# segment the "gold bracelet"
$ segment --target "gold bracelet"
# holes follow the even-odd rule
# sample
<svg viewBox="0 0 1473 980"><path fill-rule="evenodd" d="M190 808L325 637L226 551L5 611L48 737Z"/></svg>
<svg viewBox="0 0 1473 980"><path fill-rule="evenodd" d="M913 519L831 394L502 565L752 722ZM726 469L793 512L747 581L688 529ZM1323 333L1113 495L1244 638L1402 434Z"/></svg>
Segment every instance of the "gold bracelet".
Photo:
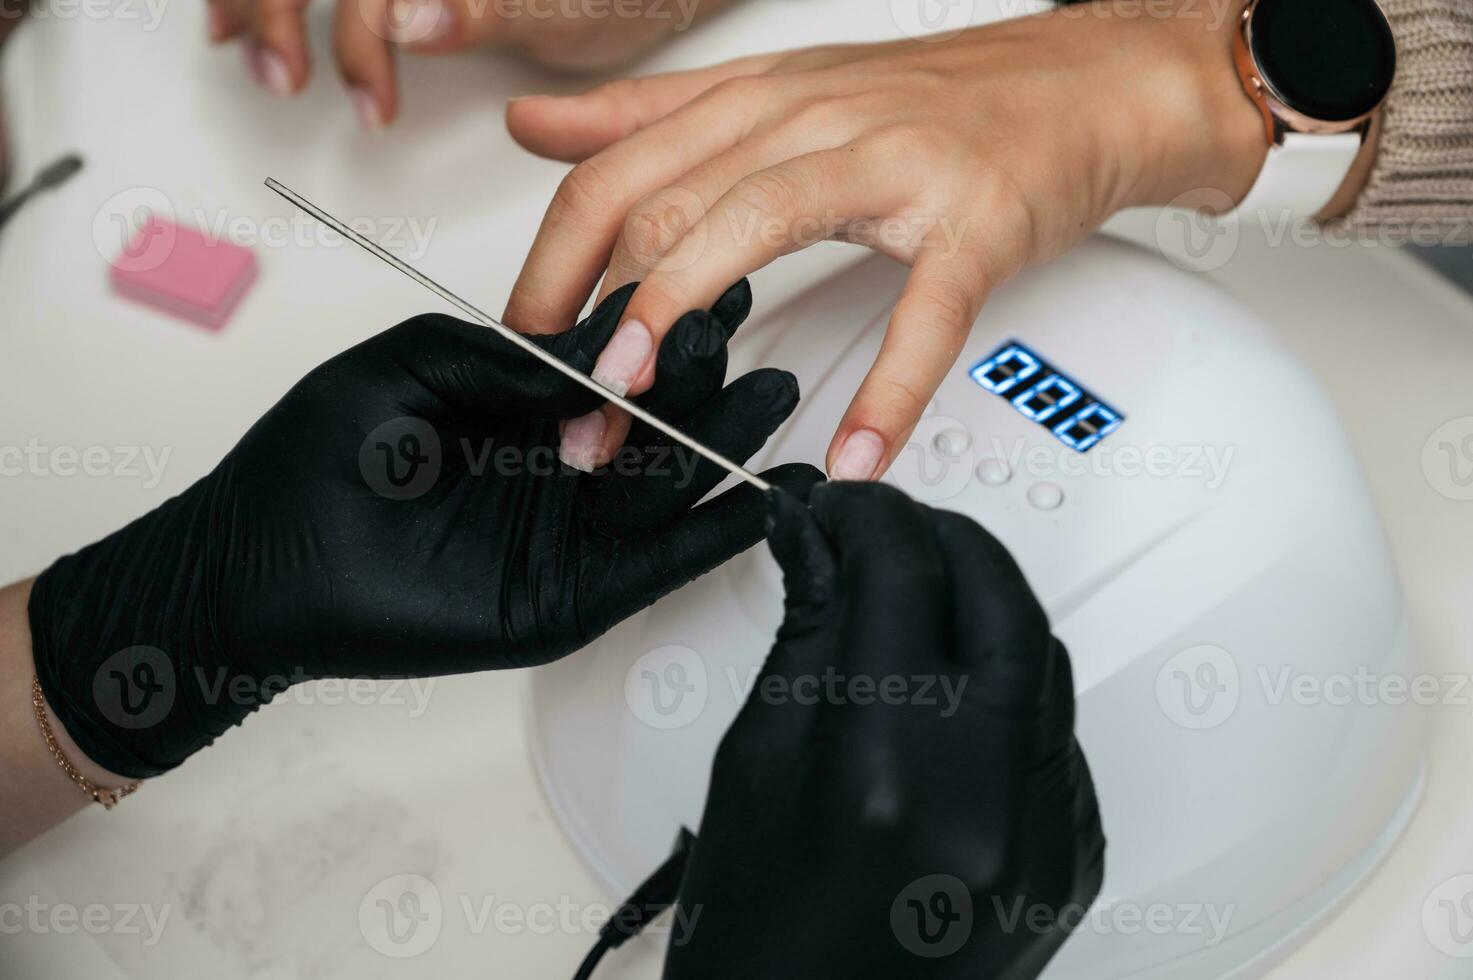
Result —
<svg viewBox="0 0 1473 980"><path fill-rule="evenodd" d="M47 747L60 767L88 798L109 810L124 798L137 790L142 782L136 780L116 789L108 789L100 787L88 780L65 756L47 719L43 691L38 677L33 676L32 699L36 719Z"/></svg>

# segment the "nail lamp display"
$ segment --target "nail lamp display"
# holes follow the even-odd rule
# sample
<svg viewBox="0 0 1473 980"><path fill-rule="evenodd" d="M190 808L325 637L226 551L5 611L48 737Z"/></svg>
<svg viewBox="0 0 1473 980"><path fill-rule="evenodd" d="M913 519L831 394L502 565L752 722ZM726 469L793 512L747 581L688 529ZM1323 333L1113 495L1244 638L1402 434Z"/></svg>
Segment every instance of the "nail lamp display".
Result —
<svg viewBox="0 0 1473 980"><path fill-rule="evenodd" d="M1093 770L1109 845L1103 897L1047 971L1049 979L1252 977L1289 952L1347 897L1391 848L1419 800L1423 777L1419 717L1409 700L1356 694L1416 674L1402 594L1376 511L1332 406L1311 376L1260 322L1203 278L1120 242L1100 238L998 290L980 317L958 362L887 479L924 501L974 517L1014 553L1073 656L1080 739ZM781 618L781 579L764 545L619 626L580 655L535 671L529 692L530 746L549 800L569 838L613 896L622 897L665 857L680 825L698 828L714 749L752 684ZM822 465L834 427L872 361L908 270L872 258L744 328L744 357L796 371L804 402L756 465L799 459ZM973 915L1000 914L981 900Z"/></svg>

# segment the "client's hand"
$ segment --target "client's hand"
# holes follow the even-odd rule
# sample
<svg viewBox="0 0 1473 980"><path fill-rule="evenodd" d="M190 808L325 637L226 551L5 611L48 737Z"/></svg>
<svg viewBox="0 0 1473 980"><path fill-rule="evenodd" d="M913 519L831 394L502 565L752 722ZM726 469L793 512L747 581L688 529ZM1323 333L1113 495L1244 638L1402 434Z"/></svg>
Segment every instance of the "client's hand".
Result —
<svg viewBox="0 0 1473 980"><path fill-rule="evenodd" d="M563 0L334 0L333 49L338 71L350 92L363 126L376 130L392 122L400 110L395 64L397 50L438 56L487 46L517 51L539 63L565 69L593 70L623 63L730 2L726 0L631 0L591 5ZM309 0L209 0L209 34L214 43L243 37L248 67L257 82L283 98L298 92L307 82L312 69L304 15Z"/></svg>
<svg viewBox="0 0 1473 980"><path fill-rule="evenodd" d="M666 978L827 977L947 977L1003 980L1036 976L1079 921L1101 886L1105 845L1089 770L1073 734L1074 702L1069 658L1017 566L1002 545L968 518L919 506L886 485L835 483L814 488L810 511L790 498L776 497L770 541L785 576L786 618L751 695L718 750L702 825L679 895L690 930L672 935Z"/></svg>
<svg viewBox="0 0 1473 980"><path fill-rule="evenodd" d="M1190 188L1220 188L1234 200L1248 192L1266 152L1262 118L1244 93L1231 57L1235 20L1225 11L1173 0L1144 17L1136 0L1102 1L969 30L949 38L831 47L753 57L707 69L615 82L574 97L521 99L507 109L511 134L537 154L577 163L551 203L505 312L509 322L571 320L603 277L602 294L642 279L621 327L599 364L600 379L640 393L652 383L660 337L683 311L707 304L731 282L782 256L830 238L862 243L913 267L877 359L838 427L827 456L835 479L876 479L894 459L958 354L989 292L1025 266L1059 255L1124 206L1168 202ZM617 448L625 419L609 407L603 453Z"/></svg>
<svg viewBox="0 0 1473 980"><path fill-rule="evenodd" d="M29 605L36 667L48 701L88 758L129 778L152 775L177 765L292 682L327 676L423 676L544 663L578 649L616 623L761 539L766 507L763 495L746 485L694 507L725 473L641 428L608 471L585 475L557 459L560 421L590 411L599 399L481 326L426 314L382 333L314 369L253 427L208 477L114 535L58 562L36 580ZM707 312L686 315L661 350L662 382L643 399L652 412L737 460L746 460L793 410L799 397L791 374L758 370L723 388L727 338L751 306L744 282ZM570 332L533 338L586 371L610 335L630 292L623 290ZM820 476L809 466L773 470L768 478L802 492ZM116 696L122 683L134 685L133 699Z"/></svg>

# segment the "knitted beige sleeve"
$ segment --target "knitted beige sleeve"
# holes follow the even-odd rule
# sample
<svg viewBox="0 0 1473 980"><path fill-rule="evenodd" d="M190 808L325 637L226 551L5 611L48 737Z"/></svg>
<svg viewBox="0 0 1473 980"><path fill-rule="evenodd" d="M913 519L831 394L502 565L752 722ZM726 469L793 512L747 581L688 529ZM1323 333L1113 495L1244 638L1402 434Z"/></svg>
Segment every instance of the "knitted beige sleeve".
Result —
<svg viewBox="0 0 1473 980"><path fill-rule="evenodd" d="M1465 244L1473 242L1473 0L1380 0L1396 36L1398 61L1395 81L1386 101L1378 152L1367 185L1343 224L1351 228L1376 229L1392 237L1427 244Z"/></svg>

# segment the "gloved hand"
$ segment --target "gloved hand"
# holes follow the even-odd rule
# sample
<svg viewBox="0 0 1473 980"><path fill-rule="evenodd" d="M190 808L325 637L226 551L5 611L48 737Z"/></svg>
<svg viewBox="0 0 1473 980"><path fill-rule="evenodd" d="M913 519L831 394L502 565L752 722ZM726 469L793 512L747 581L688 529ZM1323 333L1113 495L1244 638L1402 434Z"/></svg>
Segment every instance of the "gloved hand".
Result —
<svg viewBox="0 0 1473 980"><path fill-rule="evenodd" d="M590 412L599 399L482 327L435 314L411 319L335 357L311 372L255 425L212 473L172 500L104 540L56 562L34 585L29 610L37 669L47 700L90 759L124 777L150 776L177 765L291 683L314 678L426 676L546 663L586 644L608 628L761 539L766 507L763 494L745 485L692 509L725 473L640 426L606 472L585 475L558 462L559 421ZM791 374L758 370L723 388L727 338L750 308L750 291L741 282L708 313L690 313L660 353L661 384L641 400L650 410L736 460L747 460L795 407L799 396ZM569 332L534 338L565 360L587 371L610 336L631 293L626 287ZM810 467L785 467L767 477L802 492L821 477Z"/></svg>
<svg viewBox="0 0 1473 980"><path fill-rule="evenodd" d="M775 497L770 543L785 575L786 618L751 695L718 749L705 814L678 898L691 929L673 933L664 976L669 980L769 977L1002 979L1036 977L1099 892L1105 849L1092 781L1073 732L1074 701L1069 660L1020 571L1002 545L966 517L927 508L880 484L830 483L813 489L810 510L791 498Z"/></svg>

